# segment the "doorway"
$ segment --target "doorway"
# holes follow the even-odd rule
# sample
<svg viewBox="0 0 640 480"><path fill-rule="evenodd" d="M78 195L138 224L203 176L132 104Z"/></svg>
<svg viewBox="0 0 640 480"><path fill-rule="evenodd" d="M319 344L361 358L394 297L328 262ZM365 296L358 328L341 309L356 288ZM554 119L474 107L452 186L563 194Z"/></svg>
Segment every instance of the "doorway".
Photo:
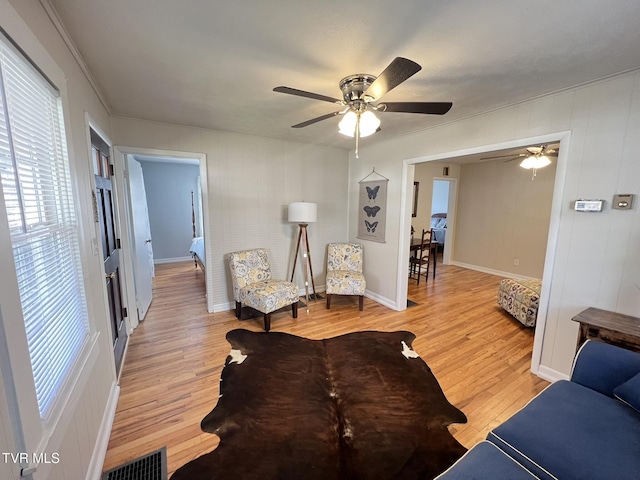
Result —
<svg viewBox="0 0 640 480"><path fill-rule="evenodd" d="M442 250L442 263L447 264L451 263L452 249L453 242L447 242L447 238L448 232L452 232L455 221L455 209L457 186L457 179L442 177L434 177L431 204L431 227L433 230L434 239L438 245L438 250ZM450 167L445 167L448 174Z"/></svg>
<svg viewBox="0 0 640 480"><path fill-rule="evenodd" d="M127 282L127 299L135 306L137 302L137 291L150 289L150 280L148 274L139 279L136 287L136 275L131 270L135 270L136 261L136 253L141 251L140 245L136 250L135 237L135 228L130 196L127 191L130 187L128 182L130 173L128 164L130 160L148 162L173 162L177 164L195 164L199 172L199 181L201 202L195 202L201 204L200 211L195 214L202 219L201 230L204 237L205 255L210 254L210 247L211 235L209 235L207 175L206 160L206 155L201 153L184 152L131 147L123 147L119 146L114 148L115 166L115 174L117 178L122 178L122 192L118 191L118 208L125 220L122 229L127 231L123 235L123 255L127 263L134 267L124 272L128 275ZM208 312L213 312L211 288L212 284L209 271L205 270L205 280ZM154 238L152 229L150 238L153 242L154 256L162 250L159 244L159 237ZM130 323L129 327L132 331L140 321L136 316L130 315ZM184 249L184 257L177 260L190 259L189 250L189 244ZM145 286L139 283L145 281ZM154 223L152 217L150 224ZM153 262L149 269L153 268Z"/></svg>
<svg viewBox="0 0 640 480"><path fill-rule="evenodd" d="M541 368L542 348L549 305L549 293L551 285L551 275L554 270L556 246L558 239L561 212L562 208L562 192L565 179L570 137L570 132L559 132L557 133L544 135L466 149L405 160L403 164L402 183L403 213L400 218L400 231L406 245L409 241L410 206L411 198L411 186L414 179L415 166L420 163L450 160L459 160L465 157L478 156L487 157L490 153L508 149L522 148L527 145L558 143L560 145L555 174L552 186L552 194L542 278L542 285L538 315L534 338L533 354L531 364L531 372L544 377L544 367ZM397 291L396 305L406 305L407 293L407 282L403 281L404 267L408 262L409 252L399 248L398 252ZM454 240L456 231L448 231L449 240ZM457 202L454 208L458 209Z"/></svg>

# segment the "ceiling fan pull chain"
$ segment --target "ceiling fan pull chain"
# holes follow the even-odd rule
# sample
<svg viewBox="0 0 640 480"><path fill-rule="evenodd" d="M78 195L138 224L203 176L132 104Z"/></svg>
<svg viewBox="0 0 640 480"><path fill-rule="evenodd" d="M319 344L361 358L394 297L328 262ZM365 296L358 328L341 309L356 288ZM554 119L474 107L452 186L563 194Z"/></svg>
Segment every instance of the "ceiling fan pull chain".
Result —
<svg viewBox="0 0 640 480"><path fill-rule="evenodd" d="M356 139L355 156L357 158L359 158L358 152L359 148L360 128L360 115L358 112L357 117L355 129L355 141Z"/></svg>

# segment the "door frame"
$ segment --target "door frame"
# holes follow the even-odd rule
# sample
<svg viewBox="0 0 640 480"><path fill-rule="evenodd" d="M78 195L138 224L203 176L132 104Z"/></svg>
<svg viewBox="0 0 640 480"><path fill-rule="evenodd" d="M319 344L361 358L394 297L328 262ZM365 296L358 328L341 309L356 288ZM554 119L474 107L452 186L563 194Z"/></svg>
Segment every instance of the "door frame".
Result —
<svg viewBox="0 0 640 480"><path fill-rule="evenodd" d="M110 150L110 157L115 169L114 148L113 143L110 138L94 119L85 111L85 142L87 149L87 166L89 173L89 179L91 191L87 193L87 199L95 195L96 187L94 173L91 134L91 129L106 143ZM113 348L109 348L109 352L114 378L118 379L125 361L129 344L128 339L130 332L128 327L131 315L131 311L127 296L128 282L126 275L130 268L121 258L119 267L122 273L120 278L121 284L121 307L127 309L127 315L125 319L125 332L127 336L120 364L119 373L117 368ZM90 241L93 255L99 257L101 277L103 279L103 266L104 260L99 242L100 234L100 226L98 222L94 222ZM102 281L102 296L106 322L106 327L111 334L112 328L110 317L110 305L106 286L106 282ZM121 238L123 229L123 221L117 206L113 212L115 219L116 238ZM118 181L112 175L112 186L114 197L114 206L119 202Z"/></svg>
<svg viewBox="0 0 640 480"><path fill-rule="evenodd" d="M129 305L136 305L135 286L135 281L133 273L133 247L131 243L132 231L129 205L130 201L125 187L128 186L128 171L125 160L127 155L135 155L165 157L180 159L197 159L199 163L201 188L203 199L203 211L205 246L205 255L207 259L211 258L211 236L209 227L208 208L207 165L206 154L202 153L124 146L114 146L114 173L116 178L117 200L117 209L122 219L122 226L123 232L121 240L122 246L123 262L129 267L125 271L127 288L125 294ZM205 280L207 301L213 298L212 289L211 268L205 268ZM139 324L137 315L129 314L127 327L130 334ZM208 304L208 312L212 311Z"/></svg>
<svg viewBox="0 0 640 480"><path fill-rule="evenodd" d="M462 156L520 147L526 145L559 142L560 146L556 169L550 218L549 231L547 238L547 248L545 257L538 315L535 329L533 349L530 370L535 374L552 382L558 379L554 372L542 365L542 351L549 306L550 292L555 263L562 207L562 202L568 158L571 131L562 131L543 135L518 139L489 145L485 145L404 160L402 169L400 222L399 229L399 245L408 245L410 241L411 196L416 164L420 163L453 159ZM406 266L409 260L409 248L398 248L396 304L406 306L408 283L406 279ZM455 206L457 210L457 192ZM455 231L451 237L455 238Z"/></svg>
<svg viewBox="0 0 640 480"><path fill-rule="evenodd" d="M447 225L446 238L452 239L449 241L445 241L442 260L443 264L450 264L453 256L453 240L455 237L456 213L458 186L458 179L451 177L434 176L432 180L432 186L434 181L443 181L448 182L449 186L447 205Z"/></svg>

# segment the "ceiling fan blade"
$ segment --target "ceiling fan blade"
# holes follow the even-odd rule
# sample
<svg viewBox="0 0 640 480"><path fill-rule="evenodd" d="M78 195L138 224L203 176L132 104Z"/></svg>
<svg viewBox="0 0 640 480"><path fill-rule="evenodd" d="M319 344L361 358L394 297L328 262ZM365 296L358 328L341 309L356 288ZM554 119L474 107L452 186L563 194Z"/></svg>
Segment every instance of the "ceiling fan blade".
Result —
<svg viewBox="0 0 640 480"><path fill-rule="evenodd" d="M375 100L380 98L401 83L422 69L420 65L412 61L402 57L396 57L366 90L365 94Z"/></svg>
<svg viewBox="0 0 640 480"><path fill-rule="evenodd" d="M430 114L441 115L446 114L452 107L452 102L387 102L380 105L386 106L386 109L381 107L380 111L387 112L402 112L409 113Z"/></svg>
<svg viewBox="0 0 640 480"><path fill-rule="evenodd" d="M510 154L508 155L501 155L497 156L483 157L479 159L482 160L487 160L504 158L508 158L515 159L520 158L526 156L526 154ZM510 161L512 160L507 160Z"/></svg>
<svg viewBox="0 0 640 480"><path fill-rule="evenodd" d="M284 86L279 86L272 89L276 92L282 93L304 97L328 102L333 103L341 103L341 100L323 95L304 91Z"/></svg>
<svg viewBox="0 0 640 480"><path fill-rule="evenodd" d="M338 111L336 112L335 112L318 117L292 126L292 128L300 128L305 127L323 120L331 118L340 114L342 112Z"/></svg>

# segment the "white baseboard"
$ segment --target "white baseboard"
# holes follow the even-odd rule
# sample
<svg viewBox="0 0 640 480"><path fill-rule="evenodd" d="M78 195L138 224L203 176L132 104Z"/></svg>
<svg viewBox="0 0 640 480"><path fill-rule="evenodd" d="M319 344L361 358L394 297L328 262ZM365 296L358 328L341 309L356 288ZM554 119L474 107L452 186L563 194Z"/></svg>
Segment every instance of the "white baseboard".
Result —
<svg viewBox="0 0 640 480"><path fill-rule="evenodd" d="M188 261L193 261L193 259L190 255L185 257L168 258L160 259L154 259L154 264L159 264L174 263Z"/></svg>
<svg viewBox="0 0 640 480"><path fill-rule="evenodd" d="M217 313L221 312L235 309L235 302L230 302L226 303L214 304L213 308L213 312L209 312L212 313Z"/></svg>
<svg viewBox="0 0 640 480"><path fill-rule="evenodd" d="M559 380L569 380L569 375L563 373L541 364L535 372L532 368L532 373L543 379L553 383Z"/></svg>
<svg viewBox="0 0 640 480"><path fill-rule="evenodd" d="M86 480L100 480L102 475L102 469L107 450L118 401L120 388L115 381L112 385L107 403L102 419L98 433L98 437L96 441L90 461L86 477Z"/></svg>
<svg viewBox="0 0 640 480"><path fill-rule="evenodd" d="M451 265L477 271L502 277L527 280L540 280L539 278L522 275L511 272L501 271L480 266L455 261L451 261Z"/></svg>
<svg viewBox="0 0 640 480"><path fill-rule="evenodd" d="M400 309L397 308L397 303L385 297L379 295L368 290L365 291L365 296L393 310L399 311Z"/></svg>

